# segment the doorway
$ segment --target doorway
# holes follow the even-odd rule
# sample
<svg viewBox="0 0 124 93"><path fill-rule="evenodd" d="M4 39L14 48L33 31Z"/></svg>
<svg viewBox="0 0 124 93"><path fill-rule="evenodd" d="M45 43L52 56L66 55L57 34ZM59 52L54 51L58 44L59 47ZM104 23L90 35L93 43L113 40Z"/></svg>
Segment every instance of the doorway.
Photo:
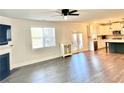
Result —
<svg viewBox="0 0 124 93"><path fill-rule="evenodd" d="M72 49L73 53L77 53L82 51L83 47L83 34L81 33L73 33L72 36Z"/></svg>

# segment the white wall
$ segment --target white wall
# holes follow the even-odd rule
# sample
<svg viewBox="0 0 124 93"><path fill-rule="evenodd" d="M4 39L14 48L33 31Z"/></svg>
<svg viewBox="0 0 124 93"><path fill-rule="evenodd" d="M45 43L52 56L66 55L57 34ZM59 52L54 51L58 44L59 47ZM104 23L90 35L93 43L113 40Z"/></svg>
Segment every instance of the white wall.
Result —
<svg viewBox="0 0 124 93"><path fill-rule="evenodd" d="M63 42L71 42L71 36L72 32L81 32L83 33L84 41L84 46L83 50L88 50L87 32L86 26L87 24L80 23L60 22L41 22L31 21L15 19L3 17L0 17L0 23L3 24L8 24L12 26L12 37L13 45L14 45L12 50L13 55L12 58L12 62L13 68L34 63L46 60L53 58L59 57L61 56L60 53L59 44ZM55 27L56 29L56 39L57 43L56 47L48 48L39 49L35 50L32 50L31 37L31 35L30 30L31 26L44 27Z"/></svg>

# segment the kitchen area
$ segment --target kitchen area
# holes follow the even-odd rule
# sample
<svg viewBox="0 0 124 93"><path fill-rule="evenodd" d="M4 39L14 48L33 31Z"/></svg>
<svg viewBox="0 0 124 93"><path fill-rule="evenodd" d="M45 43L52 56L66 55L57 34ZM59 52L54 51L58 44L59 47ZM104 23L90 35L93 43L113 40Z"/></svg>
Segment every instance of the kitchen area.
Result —
<svg viewBox="0 0 124 93"><path fill-rule="evenodd" d="M91 51L96 51L100 49L106 49L106 53L124 53L124 20L117 21L113 20L114 21L110 21L105 23L93 23L89 25L88 25L87 29L88 27L88 33L89 49Z"/></svg>

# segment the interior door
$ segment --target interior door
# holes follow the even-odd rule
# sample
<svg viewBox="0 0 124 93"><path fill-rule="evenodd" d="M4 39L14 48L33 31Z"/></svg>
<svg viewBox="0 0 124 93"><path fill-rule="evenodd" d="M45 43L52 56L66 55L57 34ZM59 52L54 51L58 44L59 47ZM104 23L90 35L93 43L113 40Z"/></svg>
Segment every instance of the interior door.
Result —
<svg viewBox="0 0 124 93"><path fill-rule="evenodd" d="M73 53L76 53L78 50L78 44L77 33L73 33L72 36L72 49Z"/></svg>
<svg viewBox="0 0 124 93"><path fill-rule="evenodd" d="M83 37L82 33L73 33L72 36L72 49L73 53L77 53L81 51L83 47Z"/></svg>
<svg viewBox="0 0 124 93"><path fill-rule="evenodd" d="M78 46L79 44L78 48L79 52L82 51L83 47L83 37L82 33L78 33Z"/></svg>

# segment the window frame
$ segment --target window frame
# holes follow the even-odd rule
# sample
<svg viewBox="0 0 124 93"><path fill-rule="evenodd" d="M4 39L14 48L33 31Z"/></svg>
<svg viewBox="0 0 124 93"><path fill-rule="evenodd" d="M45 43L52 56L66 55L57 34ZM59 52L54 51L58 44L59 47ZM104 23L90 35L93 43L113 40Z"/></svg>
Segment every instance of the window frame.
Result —
<svg viewBox="0 0 124 93"><path fill-rule="evenodd" d="M56 31L55 27L31 27L31 32L30 30L31 34L31 39L32 49L38 49L49 48L56 47ZM44 37L39 37L42 38L43 44L42 43L43 47L35 47L37 48L33 47L33 39L34 37L32 35L33 31L32 33L32 28L41 28L42 30L40 31L43 31L42 36ZM48 28L49 30L50 28L55 30L51 30L54 31L54 36L50 36L54 38L54 44L49 46L47 46L45 45L46 41L45 43L45 38L48 38L44 36L44 35L45 30L43 30ZM36 36L35 38L37 38ZM52 31L52 33L53 33L53 32Z"/></svg>

